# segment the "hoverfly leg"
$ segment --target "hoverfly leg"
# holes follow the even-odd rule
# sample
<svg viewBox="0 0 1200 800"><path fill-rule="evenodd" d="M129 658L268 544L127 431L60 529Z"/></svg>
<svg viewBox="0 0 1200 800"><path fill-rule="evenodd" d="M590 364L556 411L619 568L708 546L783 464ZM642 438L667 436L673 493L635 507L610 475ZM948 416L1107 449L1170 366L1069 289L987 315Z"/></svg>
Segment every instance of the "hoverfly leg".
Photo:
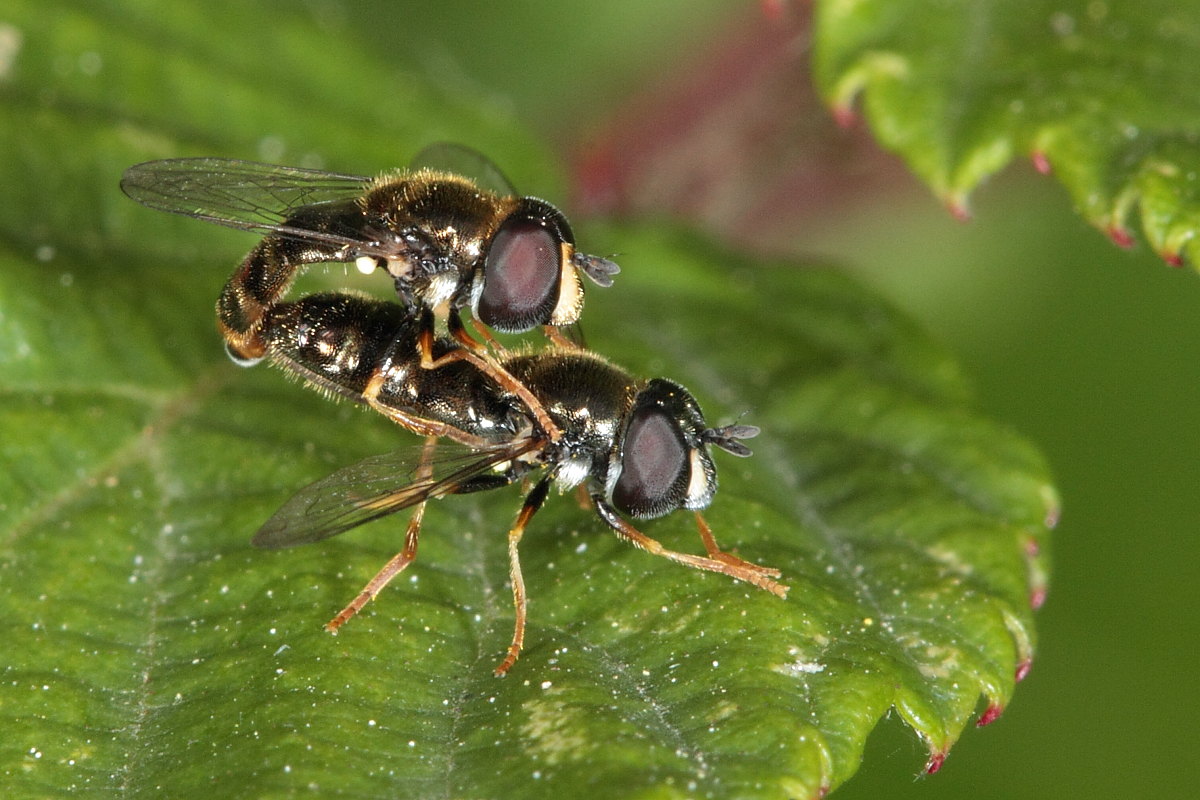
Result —
<svg viewBox="0 0 1200 800"><path fill-rule="evenodd" d="M546 475L527 495L515 522L508 535L508 549L510 565L510 576L514 598L515 620L513 638L505 657L493 674L502 678L514 664L519 656L523 643L526 624L527 598L519 560L518 545L529 521L545 501L552 481L552 475Z"/></svg>
<svg viewBox="0 0 1200 800"><path fill-rule="evenodd" d="M420 328L417 338L418 351L420 356L420 365L422 369L431 369L451 361L444 357L435 361L433 353L435 338L434 318L431 310L425 309L420 312Z"/></svg>
<svg viewBox="0 0 1200 800"><path fill-rule="evenodd" d="M502 358L508 355L507 349L491 334L490 330L477 319L472 318L471 323L476 332L498 357Z"/></svg>
<svg viewBox="0 0 1200 800"><path fill-rule="evenodd" d="M714 538L710 527L697 510L695 516L700 535L710 558L738 567L748 569L773 578L781 577L781 572L777 569L755 564L740 558L730 553L721 551Z"/></svg>
<svg viewBox="0 0 1200 800"><path fill-rule="evenodd" d="M449 352L433 362L433 368L458 360L467 361L493 380L497 385L519 398L533 416L541 429L552 442L557 442L562 436L562 432L550 417L541 403L525 385L515 379L509 372L489 358L482 357L465 349L461 349Z"/></svg>
<svg viewBox="0 0 1200 800"><path fill-rule="evenodd" d="M552 344L559 348L566 350L579 350L584 349L580 344L564 336L557 326L547 325L543 327L543 333Z"/></svg>
<svg viewBox="0 0 1200 800"><path fill-rule="evenodd" d="M576 488L576 502L581 510L590 510L592 507L591 495L586 485L582 484Z"/></svg>
<svg viewBox="0 0 1200 800"><path fill-rule="evenodd" d="M552 442L557 442L562 436L561 431L532 392L515 378L487 353L479 354L467 348L452 349L435 359L432 352L434 337L432 324L424 325L418 339L422 368L433 369L461 360L473 365L503 389L520 399ZM467 335L459 320L458 327L464 336ZM451 318L458 316L452 312Z"/></svg>
<svg viewBox="0 0 1200 800"><path fill-rule="evenodd" d="M645 551L697 569L719 573L751 584L781 597L786 597L789 587L774 580L759 567L733 557L734 564L722 558L698 556L666 549L661 543L638 530L621 516L616 511L603 497L594 494L592 498L600 518L619 535Z"/></svg>
<svg viewBox="0 0 1200 800"><path fill-rule="evenodd" d="M264 325L291 286L295 278L311 264L336 258L336 250L331 245L314 242L291 241L268 237L259 243L245 258L225 284L217 304L218 327L226 343L227 353L240 365L255 363L266 355L267 346L264 336Z"/></svg>
<svg viewBox="0 0 1200 800"><path fill-rule="evenodd" d="M327 632L336 634L341 626L356 614L369 602L374 599L391 580L408 566L416 557L418 538L425 506L424 502L416 507L408 523L403 549L395 556L370 580L357 597L324 626Z"/></svg>
<svg viewBox="0 0 1200 800"><path fill-rule="evenodd" d="M336 634L339 628L361 610L366 604L374 599L393 578L407 568L416 558L419 535L426 503L422 502L416 505L407 525L404 544L402 550L385 564L383 568L370 580L356 598L352 601L324 626L327 632ZM414 475L416 480L428 479L432 474L432 457L436 449L437 437L427 436L422 452L421 461Z"/></svg>
<svg viewBox="0 0 1200 800"><path fill-rule="evenodd" d="M487 345L476 340L468 333L462 321L461 316L456 310L450 310L447 316L447 328L449 333L454 339L465 347L475 352L482 354L487 353ZM495 343L493 338L489 343Z"/></svg>

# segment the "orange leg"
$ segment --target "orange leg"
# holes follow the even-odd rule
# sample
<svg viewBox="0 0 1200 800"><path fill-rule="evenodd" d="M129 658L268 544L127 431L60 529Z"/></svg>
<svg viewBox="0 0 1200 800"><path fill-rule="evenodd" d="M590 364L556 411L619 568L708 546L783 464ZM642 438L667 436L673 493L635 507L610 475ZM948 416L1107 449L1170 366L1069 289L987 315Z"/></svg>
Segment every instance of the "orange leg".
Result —
<svg viewBox="0 0 1200 800"><path fill-rule="evenodd" d="M324 626L326 631L336 634L339 628L379 594L386 585L416 558L417 542L425 503L421 503L416 508L409 522L403 549L386 564L368 583L357 597Z"/></svg>
<svg viewBox="0 0 1200 800"><path fill-rule="evenodd" d="M390 581L416 559L418 539L426 503L422 502L415 507L407 526L403 548L398 554L388 561L382 569L369 581L357 597L325 625L325 630L336 635L339 628L361 610L365 605L376 597ZM427 479L432 473L431 460L436 447L436 437L427 437L422 455L422 462L415 476L416 480Z"/></svg>
<svg viewBox="0 0 1200 800"><path fill-rule="evenodd" d="M404 428L419 435L448 438L474 448L486 448L492 444L489 440L466 433L447 423L431 420L391 407L379 402L378 397L385 380L384 370L376 370L361 395L363 399L370 407Z"/></svg>
<svg viewBox="0 0 1200 800"><path fill-rule="evenodd" d="M466 330L458 312L446 310L445 314L448 331L452 337L469 350L482 354L487 353L487 345L481 343L474 339ZM492 344L496 341L488 336L487 341ZM487 329L477 328L482 331Z"/></svg>
<svg viewBox="0 0 1200 800"><path fill-rule="evenodd" d="M735 566L757 572L770 577L777 578L781 575L779 570L752 563L720 550L712 534L711 529L700 513L696 511L695 516L700 534L709 556L714 559Z"/></svg>
<svg viewBox="0 0 1200 800"><path fill-rule="evenodd" d="M488 355L480 355L466 348L452 350L435 359L432 354L434 340L432 330L426 330L420 335L419 342L422 368L435 369L456 361L467 361L493 380L506 391L510 392L521 400L533 415L536 421L552 442L557 442L562 436L561 431L553 421L540 402L524 384L520 383L498 363Z"/></svg>
<svg viewBox="0 0 1200 800"><path fill-rule="evenodd" d="M547 325L543 327L544 335L556 346L564 350L573 351L584 349L580 344L564 336L558 327Z"/></svg>
<svg viewBox="0 0 1200 800"><path fill-rule="evenodd" d="M499 342L483 324L476 319L472 318L471 323L476 332L485 343L487 347L499 357L505 357L509 351ZM460 324L460 331L452 331L456 338L462 339L464 338L474 342L466 331L462 329Z"/></svg>
<svg viewBox="0 0 1200 800"><path fill-rule="evenodd" d="M496 677L503 677L515 663L522 649L525 631L527 614L527 597L519 561L518 546L528 522L545 501L550 485L551 479L548 475L540 481L527 496L513 526L508 535L508 547L510 566L510 576L514 599L515 621L513 638L505 657L495 671Z"/></svg>
<svg viewBox="0 0 1200 800"><path fill-rule="evenodd" d="M590 510L592 506L591 497L586 484L581 484L577 487L576 494L576 500L581 510Z"/></svg>
<svg viewBox="0 0 1200 800"><path fill-rule="evenodd" d="M752 564L718 550L709 531L706 544L711 541L710 557L703 557L667 549L661 543L639 531L623 518L600 496L592 496L600 517L621 536L636 546L648 552L694 568L723 574L748 583L781 597L786 597L789 587L771 579L781 574L776 570Z"/></svg>

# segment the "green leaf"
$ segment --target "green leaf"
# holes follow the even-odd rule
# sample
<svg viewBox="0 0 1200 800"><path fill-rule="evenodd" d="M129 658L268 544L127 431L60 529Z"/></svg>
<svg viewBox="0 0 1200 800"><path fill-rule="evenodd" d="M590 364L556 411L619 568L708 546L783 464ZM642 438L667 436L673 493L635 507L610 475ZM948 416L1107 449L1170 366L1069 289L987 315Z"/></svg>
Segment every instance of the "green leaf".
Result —
<svg viewBox="0 0 1200 800"><path fill-rule="evenodd" d="M947 3L936 0L825 1L818 4L815 68L824 97L845 115L858 95L879 142L900 155L948 206L964 214L968 195L980 182L1020 154L1032 158L1041 170L1054 172L1087 220L1122 244L1129 244L1128 219L1138 209L1147 243L1169 263L1200 262L1200 147L1200 5L1193 0L1153 0L1137 3L1035 0Z"/></svg>
<svg viewBox="0 0 1200 800"><path fill-rule="evenodd" d="M394 75L339 28L300 15L273 17L238 3L17 4L5 23L16 42L0 82L0 157L9 190L0 201L0 456L0 776L7 796L419 796L814 797L854 774L869 730L893 707L926 743L936 766L978 708L1004 708L1033 652L1032 601L1044 593L1046 531L1056 503L1039 456L1018 438L973 414L957 368L896 312L837 272L752 261L683 232L651 227L581 229L588 251L622 253L618 286L589 294L586 324L592 346L641 375L666 374L693 388L714 423L744 418L764 428L751 459L720 458L722 488L707 517L723 546L781 570L792 591L786 600L640 552L618 541L569 497L552 498L528 531L521 552L532 604L525 653L505 680L491 676L512 631L504 536L520 498L516 489L449 499L430 507L417 563L335 639L320 627L398 547L403 520L394 517L321 544L272 553L251 549L248 536L295 490L347 463L413 441L378 416L332 402L268 369L238 370L224 358L211 319L216 292L252 238L137 208L116 191L121 168L144 158L187 154L262 155L368 171L397 165L429 140L452 138L485 147L514 175L553 187L548 158L478 98L441 96L415 75ZM700 550L693 523L680 513L644 527L670 547ZM351 279L334 268L313 280L338 287Z"/></svg>

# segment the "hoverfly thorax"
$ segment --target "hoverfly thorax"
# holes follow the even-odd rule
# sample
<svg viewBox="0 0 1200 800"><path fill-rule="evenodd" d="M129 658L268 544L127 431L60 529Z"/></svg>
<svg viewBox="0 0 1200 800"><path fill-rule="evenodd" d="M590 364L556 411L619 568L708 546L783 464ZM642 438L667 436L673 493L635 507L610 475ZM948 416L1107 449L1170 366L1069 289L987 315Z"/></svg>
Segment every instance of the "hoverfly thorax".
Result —
<svg viewBox="0 0 1200 800"><path fill-rule="evenodd" d="M398 295L421 306L434 308L449 300L460 306L470 291L483 261L483 255L498 226L516 204L516 198L500 196L478 188L474 182L461 176L427 170L380 177L362 200L363 213L370 225L385 232L394 254L376 261L395 281Z"/></svg>

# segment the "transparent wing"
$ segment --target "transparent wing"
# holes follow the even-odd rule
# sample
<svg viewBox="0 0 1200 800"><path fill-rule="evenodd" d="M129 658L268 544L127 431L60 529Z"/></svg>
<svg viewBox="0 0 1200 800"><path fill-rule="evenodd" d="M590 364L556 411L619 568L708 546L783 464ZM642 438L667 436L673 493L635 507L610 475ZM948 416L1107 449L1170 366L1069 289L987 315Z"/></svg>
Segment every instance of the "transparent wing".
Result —
<svg viewBox="0 0 1200 800"><path fill-rule="evenodd" d="M468 481L542 446L539 439L522 439L495 449L479 450L451 442L438 442L429 458L425 447L419 446L370 457L341 469L307 486L291 498L261 527L251 541L255 546L274 549L319 541L432 498L455 493Z"/></svg>
<svg viewBox="0 0 1200 800"><path fill-rule="evenodd" d="M277 233L287 236L370 251L372 243L364 240L363 232L351 224L339 224L339 212L352 211L354 201L366 192L372 179L366 177L232 159L210 158L188 158L144 162L128 168L121 179L121 189L130 198L153 209L189 216L237 229ZM331 213L321 215L323 208Z"/></svg>
<svg viewBox="0 0 1200 800"><path fill-rule="evenodd" d="M464 145L448 142L436 142L425 147L415 155L410 163L410 169L418 169L425 168L457 174L471 179L482 189L504 196L515 196L519 194L498 166L480 152Z"/></svg>

